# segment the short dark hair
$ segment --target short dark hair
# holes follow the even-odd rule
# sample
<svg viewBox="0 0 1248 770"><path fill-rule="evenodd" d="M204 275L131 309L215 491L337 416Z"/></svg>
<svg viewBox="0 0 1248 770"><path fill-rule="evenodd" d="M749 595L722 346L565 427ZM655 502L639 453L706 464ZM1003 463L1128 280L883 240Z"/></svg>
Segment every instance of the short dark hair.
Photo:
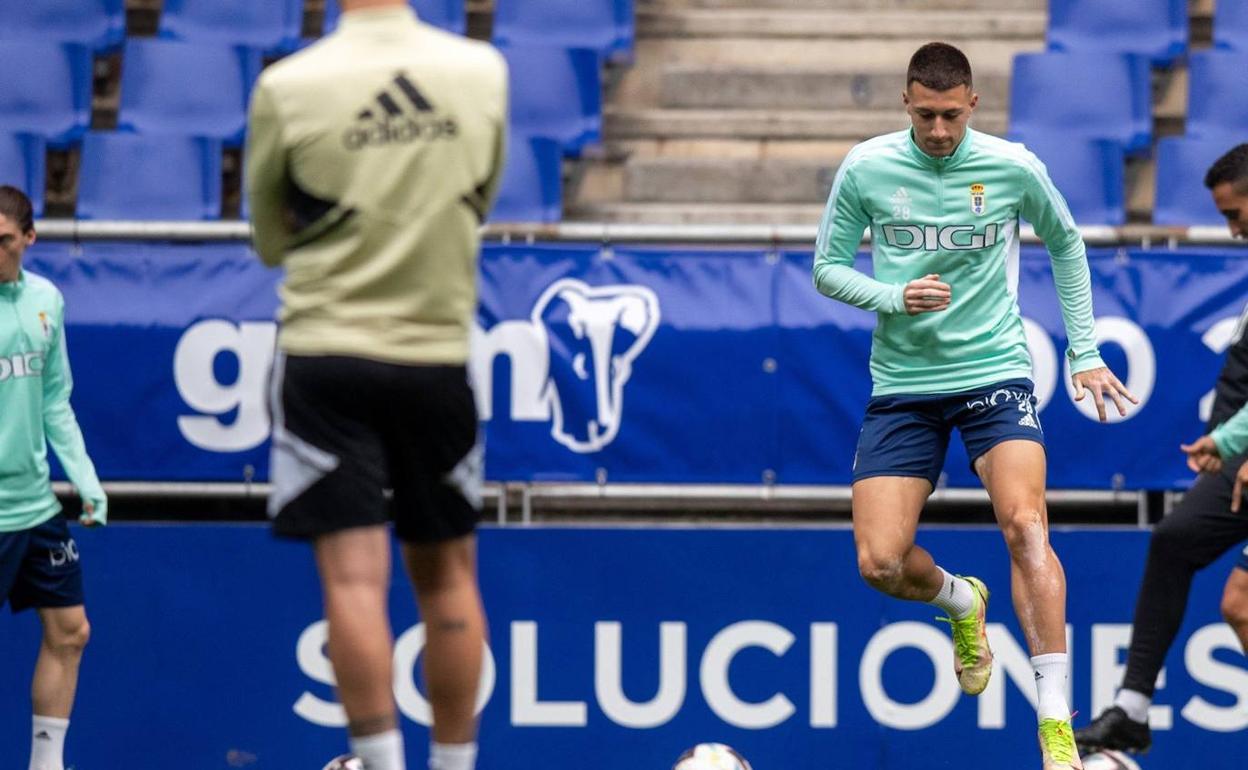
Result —
<svg viewBox="0 0 1248 770"><path fill-rule="evenodd" d="M2 185L0 189L0 213L18 226L23 234L34 230L33 207L27 195L17 188L9 185Z"/></svg>
<svg viewBox="0 0 1248 770"><path fill-rule="evenodd" d="M946 91L961 85L972 88L972 71L969 61L963 52L954 46L940 42L931 42L920 47L911 58L908 68L906 87L916 81L927 88L937 91Z"/></svg>
<svg viewBox="0 0 1248 770"><path fill-rule="evenodd" d="M1205 186L1210 189L1224 183L1230 183L1238 188L1248 186L1248 142L1236 146L1217 159L1208 170L1204 180Z"/></svg>

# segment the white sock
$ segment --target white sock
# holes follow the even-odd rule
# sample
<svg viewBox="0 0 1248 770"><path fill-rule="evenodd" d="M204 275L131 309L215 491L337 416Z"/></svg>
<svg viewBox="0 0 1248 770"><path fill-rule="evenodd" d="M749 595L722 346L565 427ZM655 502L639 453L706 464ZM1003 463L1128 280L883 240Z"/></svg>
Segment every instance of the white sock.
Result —
<svg viewBox="0 0 1248 770"><path fill-rule="evenodd" d="M406 770L402 735L397 728L385 732L366 736L350 737L350 745L352 753L362 760L366 770Z"/></svg>
<svg viewBox="0 0 1248 770"><path fill-rule="evenodd" d="M49 717L34 715L33 720L31 756L29 770L64 770L63 759L63 747L69 723L68 719Z"/></svg>
<svg viewBox="0 0 1248 770"><path fill-rule="evenodd" d="M928 603L942 609L951 617L955 619L961 619L969 616L974 607L974 589L967 580L957 577L938 567L943 575L943 584L937 596Z"/></svg>
<svg viewBox="0 0 1248 770"><path fill-rule="evenodd" d="M1035 674L1038 697L1037 713L1040 720L1049 719L1069 720L1072 716L1067 698L1067 686L1069 678L1068 654L1064 653L1051 653L1030 658Z"/></svg>
<svg viewBox="0 0 1248 770"><path fill-rule="evenodd" d="M430 770L475 770L475 764L478 748L476 743L460 744L440 744L435 742L431 744L429 766Z"/></svg>
<svg viewBox="0 0 1248 770"><path fill-rule="evenodd" d="M1129 689L1120 689L1115 698L1115 705L1121 708L1133 722L1147 723L1149 719L1149 711L1151 704L1151 697Z"/></svg>

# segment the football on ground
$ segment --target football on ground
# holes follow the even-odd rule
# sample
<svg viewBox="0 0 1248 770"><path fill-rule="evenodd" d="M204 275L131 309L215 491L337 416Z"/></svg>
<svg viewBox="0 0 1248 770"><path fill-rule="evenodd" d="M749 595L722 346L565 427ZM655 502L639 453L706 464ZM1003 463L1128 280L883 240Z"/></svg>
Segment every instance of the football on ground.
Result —
<svg viewBox="0 0 1248 770"><path fill-rule="evenodd" d="M683 753L678 759L672 770L752 770L750 764L740 754L730 747L720 743L704 743L693 747Z"/></svg>
<svg viewBox="0 0 1248 770"><path fill-rule="evenodd" d="M350 755L344 755L331 760L322 770L364 770L364 766L362 760Z"/></svg>
<svg viewBox="0 0 1248 770"><path fill-rule="evenodd" d="M1140 766L1129 756L1119 751L1110 750L1095 753L1083 758L1084 770L1140 770Z"/></svg>

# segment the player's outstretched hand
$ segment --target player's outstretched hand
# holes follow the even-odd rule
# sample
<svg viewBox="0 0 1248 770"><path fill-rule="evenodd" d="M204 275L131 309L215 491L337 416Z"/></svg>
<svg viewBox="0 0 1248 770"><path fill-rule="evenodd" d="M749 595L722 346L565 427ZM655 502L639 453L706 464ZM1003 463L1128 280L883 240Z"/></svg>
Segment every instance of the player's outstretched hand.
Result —
<svg viewBox="0 0 1248 770"><path fill-rule="evenodd" d="M1246 483L1248 483L1248 462L1245 462L1238 470L1234 483L1231 501L1231 511L1235 513L1239 512Z"/></svg>
<svg viewBox="0 0 1248 770"><path fill-rule="evenodd" d="M1216 444L1209 434L1201 437L1191 444L1181 444L1180 448L1187 456L1187 465L1193 472L1216 473L1220 471L1222 466L1222 459Z"/></svg>
<svg viewBox="0 0 1248 770"><path fill-rule="evenodd" d="M951 287L939 280L940 276L936 274L929 274L920 279L913 280L906 284L903 291L903 295L905 311L910 315L916 315L920 313L943 311L949 307L951 300Z"/></svg>
<svg viewBox="0 0 1248 770"><path fill-rule="evenodd" d="M1104 395L1108 395L1114 403L1120 416L1125 417L1127 413L1125 401L1138 405L1139 399L1131 394L1112 372L1106 366L1075 373L1072 378L1075 389L1074 401L1082 401L1086 391L1091 393L1101 422L1107 422L1107 415Z"/></svg>

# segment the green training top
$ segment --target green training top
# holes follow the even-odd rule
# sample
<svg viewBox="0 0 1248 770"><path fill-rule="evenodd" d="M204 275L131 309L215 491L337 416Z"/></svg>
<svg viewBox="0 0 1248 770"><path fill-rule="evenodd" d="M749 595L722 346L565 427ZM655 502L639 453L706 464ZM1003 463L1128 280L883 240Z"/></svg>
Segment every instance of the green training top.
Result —
<svg viewBox="0 0 1248 770"><path fill-rule="evenodd" d="M73 383L64 340L64 300L57 287L42 277L23 271L16 282L0 283L0 471L0 533L34 528L62 510L51 488L46 448L50 443L70 479L84 500L93 502L100 513L104 513L106 500L69 401Z"/></svg>
<svg viewBox="0 0 1248 770"><path fill-rule="evenodd" d="M1220 455L1224 458L1229 458L1242 453L1248 449L1248 405L1238 411L1226 421L1213 430L1211 436L1217 447Z"/></svg>
<svg viewBox="0 0 1248 770"><path fill-rule="evenodd" d="M874 395L948 393L968 390L1033 373L1017 299L1020 215L1030 221L1049 250L1069 343L1067 353L1073 373L1103 366L1094 338L1090 280L1084 244L1065 202L1037 157L1023 146L968 129L957 149L950 157L931 157L915 144L908 129L874 138L854 147L838 170L818 235L813 272L815 286L822 294L878 314L870 362ZM934 273L952 288L952 302L945 311L908 315L903 307L904 284ZM870 227L874 279L853 269L854 257L865 229Z"/></svg>

